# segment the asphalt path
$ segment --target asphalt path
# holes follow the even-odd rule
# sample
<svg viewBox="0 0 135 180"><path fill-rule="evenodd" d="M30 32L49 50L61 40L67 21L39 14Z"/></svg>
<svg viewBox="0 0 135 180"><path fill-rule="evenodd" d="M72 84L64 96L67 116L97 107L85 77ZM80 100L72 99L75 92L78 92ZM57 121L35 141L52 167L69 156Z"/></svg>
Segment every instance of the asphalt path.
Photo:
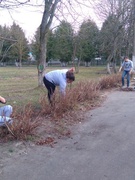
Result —
<svg viewBox="0 0 135 180"><path fill-rule="evenodd" d="M22 156L18 156L8 159L5 163L2 169L0 176L0 180L135 180L135 91L115 91L109 93L107 98L100 108L99 107L85 114L86 121L83 123L79 123L73 130L74 132L72 138L62 140L54 146L54 148L42 146L35 146Z"/></svg>

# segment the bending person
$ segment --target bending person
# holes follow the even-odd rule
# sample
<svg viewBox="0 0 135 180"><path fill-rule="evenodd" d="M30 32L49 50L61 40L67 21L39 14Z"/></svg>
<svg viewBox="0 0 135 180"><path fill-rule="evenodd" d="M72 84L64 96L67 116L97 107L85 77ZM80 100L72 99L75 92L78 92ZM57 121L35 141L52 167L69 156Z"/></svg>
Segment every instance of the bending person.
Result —
<svg viewBox="0 0 135 180"><path fill-rule="evenodd" d="M71 82L75 81L75 77L74 75L75 69L73 68L69 69L68 71L68 69L58 70L51 71L45 74L44 78L43 76L43 81L48 91L48 99L51 104L52 102L52 97L54 93L56 86L59 86L61 95L65 95L65 91L66 89L67 83L73 83Z"/></svg>

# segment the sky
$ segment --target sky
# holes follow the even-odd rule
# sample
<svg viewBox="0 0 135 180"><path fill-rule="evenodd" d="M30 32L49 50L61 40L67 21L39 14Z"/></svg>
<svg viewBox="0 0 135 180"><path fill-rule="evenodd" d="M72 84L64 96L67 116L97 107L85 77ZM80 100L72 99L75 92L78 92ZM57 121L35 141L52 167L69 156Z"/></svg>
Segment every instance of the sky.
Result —
<svg viewBox="0 0 135 180"><path fill-rule="evenodd" d="M24 6L13 10L3 9L0 10L0 25L4 25L11 26L13 23L14 22L20 26L23 30L28 40L31 40L33 37L35 33L41 22L42 18L43 7L41 6L35 8L35 7L30 6L24 7ZM62 18L60 14L57 20L56 18L54 18L53 25L53 26L57 26L59 23L58 19L59 19L61 20L64 19L71 23L74 27L72 28L77 29L77 28L85 18L86 19L91 18L92 20L96 22L100 29L102 23L101 22L100 18L99 20L98 18L94 12L93 7L89 8L87 6L83 6L83 9L82 6L78 4L77 6L75 5L74 13L72 17L70 16L68 11L64 9L63 14L66 14ZM30 0L31 4L34 4L38 1L36 0ZM86 3L87 0L85 0Z"/></svg>
<svg viewBox="0 0 135 180"><path fill-rule="evenodd" d="M27 7L17 8L19 9L10 10L6 9L0 10L0 25L4 25L11 26L13 23L14 22L20 26L23 30L26 35L26 36L28 39L32 39L36 30L39 26L41 22L42 16L42 12L37 9L30 7L32 8Z"/></svg>

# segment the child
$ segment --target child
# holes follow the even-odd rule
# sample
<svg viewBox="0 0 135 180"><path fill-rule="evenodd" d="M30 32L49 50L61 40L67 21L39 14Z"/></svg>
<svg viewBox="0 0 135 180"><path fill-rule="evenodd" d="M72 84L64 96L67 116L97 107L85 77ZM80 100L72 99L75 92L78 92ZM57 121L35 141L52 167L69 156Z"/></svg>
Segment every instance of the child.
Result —
<svg viewBox="0 0 135 180"><path fill-rule="evenodd" d="M121 68L120 66L119 73L122 69L123 70L122 75L122 88L123 88L125 83L124 80L124 79L127 74L127 88L129 88L130 82L130 77L133 67L133 62L130 60L129 59L127 56L124 58L124 63L123 61Z"/></svg>

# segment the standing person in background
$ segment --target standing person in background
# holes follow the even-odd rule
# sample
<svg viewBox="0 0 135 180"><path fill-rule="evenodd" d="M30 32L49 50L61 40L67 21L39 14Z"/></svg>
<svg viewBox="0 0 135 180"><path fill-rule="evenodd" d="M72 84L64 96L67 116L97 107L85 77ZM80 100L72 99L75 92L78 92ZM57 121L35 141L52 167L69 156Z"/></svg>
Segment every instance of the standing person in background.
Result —
<svg viewBox="0 0 135 180"><path fill-rule="evenodd" d="M10 117L13 111L13 109L11 105L3 105L5 106L1 106L0 109L0 126L4 126L5 124L5 122L10 122L8 123L12 122L12 121L11 117ZM0 97L0 103L5 104L6 104L6 102L5 97L4 99L1 95Z"/></svg>
<svg viewBox="0 0 135 180"><path fill-rule="evenodd" d="M57 70L51 71L45 74L45 76L43 78L44 85L45 85L48 91L48 99L51 104L52 102L52 97L54 93L56 86L59 86L61 95L63 96L65 95L65 91L66 89L67 83L73 83L71 82L75 81L75 77L74 75L75 69L73 68L69 69L67 69Z"/></svg>
<svg viewBox="0 0 135 180"><path fill-rule="evenodd" d="M122 75L122 88L123 88L125 83L124 80L124 79L127 74L127 88L129 88L130 82L130 76L133 69L133 62L130 60L129 59L127 56L124 58L124 62L123 62L121 67L120 67L119 71L120 73L122 69L123 70Z"/></svg>

